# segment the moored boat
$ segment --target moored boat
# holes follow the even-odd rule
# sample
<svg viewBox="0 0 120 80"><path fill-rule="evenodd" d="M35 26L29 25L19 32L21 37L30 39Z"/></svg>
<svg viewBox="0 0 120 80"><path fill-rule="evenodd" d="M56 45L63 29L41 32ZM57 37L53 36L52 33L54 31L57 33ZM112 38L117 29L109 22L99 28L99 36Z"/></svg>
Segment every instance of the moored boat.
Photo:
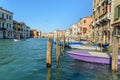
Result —
<svg viewBox="0 0 120 80"><path fill-rule="evenodd" d="M90 52L86 50L70 50L72 51L67 51L68 55L73 58L79 60L89 62L98 63L111 64L112 60L112 55L107 53L95 52ZM119 65L120 63L120 55L118 55L118 60L119 58L118 63Z"/></svg>
<svg viewBox="0 0 120 80"><path fill-rule="evenodd" d="M106 44L102 44L102 47L106 47L109 46L109 43L104 43ZM94 47L99 46L100 46L100 44L93 44L93 46L96 46Z"/></svg>
<svg viewBox="0 0 120 80"><path fill-rule="evenodd" d="M92 46L88 45L69 45L69 47L75 49L88 50L100 50L100 48L99 47L95 47L91 45Z"/></svg>

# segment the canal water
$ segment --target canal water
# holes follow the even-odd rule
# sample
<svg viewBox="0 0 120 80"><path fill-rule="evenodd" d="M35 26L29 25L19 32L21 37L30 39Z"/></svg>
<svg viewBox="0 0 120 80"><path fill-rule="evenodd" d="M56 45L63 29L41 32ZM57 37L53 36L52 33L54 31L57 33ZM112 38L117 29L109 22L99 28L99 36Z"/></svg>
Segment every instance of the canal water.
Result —
<svg viewBox="0 0 120 80"><path fill-rule="evenodd" d="M46 68L46 51L47 39L43 38L35 38L37 39L30 38L32 39L22 40L15 42L13 40L9 40L5 39L6 40L0 40L0 80L120 80L120 69L117 73L113 73L110 71L110 67L109 65L101 64L89 63L76 60L75 60L70 57L65 53L65 55L60 57L60 64L59 68L56 68L55 46L53 46L52 63L52 68ZM65 49L68 50L70 49Z"/></svg>

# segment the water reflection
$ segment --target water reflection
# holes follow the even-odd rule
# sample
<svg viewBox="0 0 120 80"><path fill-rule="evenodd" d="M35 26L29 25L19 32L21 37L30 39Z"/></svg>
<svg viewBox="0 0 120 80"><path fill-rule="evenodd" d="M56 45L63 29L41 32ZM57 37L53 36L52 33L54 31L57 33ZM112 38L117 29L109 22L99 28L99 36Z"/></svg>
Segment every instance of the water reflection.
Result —
<svg viewBox="0 0 120 80"><path fill-rule="evenodd" d="M52 69L51 68L47 68L47 73L46 80L51 80Z"/></svg>
<svg viewBox="0 0 120 80"><path fill-rule="evenodd" d="M118 77L118 73L116 73L112 72L112 76L111 80L119 80Z"/></svg>

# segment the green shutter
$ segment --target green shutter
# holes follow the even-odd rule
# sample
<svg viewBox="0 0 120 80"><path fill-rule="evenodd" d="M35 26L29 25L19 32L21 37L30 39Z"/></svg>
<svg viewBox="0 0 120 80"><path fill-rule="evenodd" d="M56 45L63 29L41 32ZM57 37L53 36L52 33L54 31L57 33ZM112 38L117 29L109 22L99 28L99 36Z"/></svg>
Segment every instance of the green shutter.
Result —
<svg viewBox="0 0 120 80"><path fill-rule="evenodd" d="M115 7L114 11L115 9L114 14L114 18L116 21L119 17L118 10L119 12L118 8L119 10L118 6L116 7Z"/></svg>
<svg viewBox="0 0 120 80"><path fill-rule="evenodd" d="M118 13L120 19L120 4L118 7Z"/></svg>

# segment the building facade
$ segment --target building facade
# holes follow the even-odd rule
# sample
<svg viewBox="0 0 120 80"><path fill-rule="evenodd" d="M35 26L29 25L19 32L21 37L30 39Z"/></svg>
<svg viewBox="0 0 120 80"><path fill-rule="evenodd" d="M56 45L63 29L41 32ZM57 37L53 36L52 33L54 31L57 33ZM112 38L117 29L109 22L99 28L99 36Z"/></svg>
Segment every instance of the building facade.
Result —
<svg viewBox="0 0 120 80"><path fill-rule="evenodd" d="M93 0L93 8L92 23L92 30L93 28L92 34L94 39L93 39L95 43L110 43L111 45L112 37L112 33L111 18L111 9L112 1L110 0Z"/></svg>
<svg viewBox="0 0 120 80"><path fill-rule="evenodd" d="M87 40L89 40L91 36L90 35L90 26L92 22L92 16L87 16L83 18L82 18L77 22L78 30L78 36L79 34L81 38Z"/></svg>
<svg viewBox="0 0 120 80"><path fill-rule="evenodd" d="M41 31L36 29L31 29L30 32L30 37L34 38L38 38L41 37Z"/></svg>
<svg viewBox="0 0 120 80"><path fill-rule="evenodd" d="M112 25L114 30L113 35L120 37L120 4L120 0L113 0L113 4L112 11L113 12L112 17ZM119 39L119 45L120 43L120 38Z"/></svg>
<svg viewBox="0 0 120 80"><path fill-rule="evenodd" d="M13 38L14 37L13 32L13 13L7 10L2 8L1 6L0 9L0 38Z"/></svg>
<svg viewBox="0 0 120 80"><path fill-rule="evenodd" d="M14 37L15 38L19 39L22 38L29 38L30 36L30 27L28 27L25 23L16 21L14 19L13 23Z"/></svg>
<svg viewBox="0 0 120 80"><path fill-rule="evenodd" d="M15 40L16 39L20 39L21 38L20 34L21 36L22 28L22 24L21 23L14 20L13 23L14 35Z"/></svg>
<svg viewBox="0 0 120 80"><path fill-rule="evenodd" d="M66 30L58 30L54 31L54 38L61 38L65 36Z"/></svg>

